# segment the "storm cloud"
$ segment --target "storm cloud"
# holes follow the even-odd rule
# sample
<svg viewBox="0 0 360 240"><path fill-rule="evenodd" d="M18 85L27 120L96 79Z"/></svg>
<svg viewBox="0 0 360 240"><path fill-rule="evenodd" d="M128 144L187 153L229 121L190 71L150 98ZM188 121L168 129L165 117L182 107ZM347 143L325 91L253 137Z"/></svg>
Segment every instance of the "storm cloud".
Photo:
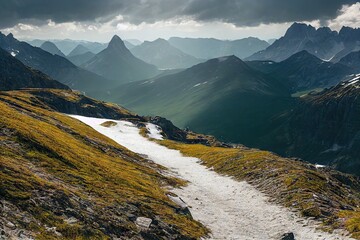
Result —
<svg viewBox="0 0 360 240"><path fill-rule="evenodd" d="M163 20L187 18L199 21L218 21L235 24L237 26L256 26L260 24L291 22L296 21L328 20L336 17L343 5L355 3L359 1L347 0L54 0L0 0L0 28L12 27L18 23L35 23L39 24L44 23L50 19L57 23L77 21L82 22L103 22L108 21L118 15L122 15L124 20L134 24L147 23L152 23Z"/></svg>

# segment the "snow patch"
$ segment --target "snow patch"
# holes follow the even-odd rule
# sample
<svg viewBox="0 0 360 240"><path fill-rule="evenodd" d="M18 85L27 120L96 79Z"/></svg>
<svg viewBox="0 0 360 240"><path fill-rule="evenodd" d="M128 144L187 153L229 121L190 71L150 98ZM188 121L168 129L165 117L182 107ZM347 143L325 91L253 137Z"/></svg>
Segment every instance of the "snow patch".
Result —
<svg viewBox="0 0 360 240"><path fill-rule="evenodd" d="M207 81L200 83L194 85L193 88L196 87L206 84L207 84Z"/></svg>
<svg viewBox="0 0 360 240"><path fill-rule="evenodd" d="M360 81L360 74L351 75L353 76L353 78L341 84L342 86L347 87L348 87L357 83Z"/></svg>
<svg viewBox="0 0 360 240"><path fill-rule="evenodd" d="M190 206L190 210L194 218L202 223L212 231L211 239L232 240L236 239L240 240L255 239L277 239L285 233L291 232L294 233L296 239L329 240L341 239L345 240L350 238L336 234L331 234L315 229L319 226L314 221L302 218L290 210L270 202L266 196L251 185L244 181L239 182L230 177L220 175L200 164L201 160L191 157L184 157L179 151L169 149L145 138L139 134L139 129L132 123L124 121L113 121L118 125L108 128L104 127L99 124L110 120L77 116L71 116L76 118L130 150L142 155L148 156L148 158L156 163L167 167L172 174L185 180L190 181L188 185L180 189L171 190L182 199L171 199L181 204L184 202Z"/></svg>
<svg viewBox="0 0 360 240"><path fill-rule="evenodd" d="M151 123L147 123L146 126L147 129L149 133L148 132L148 137L154 139L159 140L163 140L163 136L161 134L162 131L160 127L156 125Z"/></svg>
<svg viewBox="0 0 360 240"><path fill-rule="evenodd" d="M315 166L317 169L321 168L325 168L326 166L325 165L315 164Z"/></svg>
<svg viewBox="0 0 360 240"><path fill-rule="evenodd" d="M18 55L19 51L18 50L14 50L9 53L14 57L16 57Z"/></svg>

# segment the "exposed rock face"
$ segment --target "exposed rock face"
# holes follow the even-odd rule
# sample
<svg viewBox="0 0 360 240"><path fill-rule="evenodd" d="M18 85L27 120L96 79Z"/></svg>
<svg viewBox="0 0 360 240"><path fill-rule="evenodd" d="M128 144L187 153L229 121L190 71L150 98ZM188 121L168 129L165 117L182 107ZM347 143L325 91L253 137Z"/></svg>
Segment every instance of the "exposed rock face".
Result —
<svg viewBox="0 0 360 240"><path fill-rule="evenodd" d="M347 27L342 28L339 33L327 27L323 27L316 29L310 25L308 25L301 23L294 23L287 31L284 36L277 40L270 46L266 49L258 52L246 59L249 60L272 60L277 62L282 61L294 54L300 51L305 50L314 55L322 59L336 62L349 53L353 51L360 50L359 39L360 41L360 30Z"/></svg>

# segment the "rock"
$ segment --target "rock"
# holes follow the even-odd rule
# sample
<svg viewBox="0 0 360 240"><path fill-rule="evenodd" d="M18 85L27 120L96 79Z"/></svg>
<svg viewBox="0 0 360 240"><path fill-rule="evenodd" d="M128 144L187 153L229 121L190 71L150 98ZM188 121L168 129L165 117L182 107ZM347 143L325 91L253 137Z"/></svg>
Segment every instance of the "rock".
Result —
<svg viewBox="0 0 360 240"><path fill-rule="evenodd" d="M12 230L16 229L15 223L14 225L12 222L7 222L6 225L6 227L10 228Z"/></svg>
<svg viewBox="0 0 360 240"><path fill-rule="evenodd" d="M293 233L291 231L290 233L286 233L281 236L280 240L295 240L295 237Z"/></svg>
<svg viewBox="0 0 360 240"><path fill-rule="evenodd" d="M135 222L137 226L138 225L141 228L148 229L150 226L152 222L152 219L144 217L138 217Z"/></svg>
<svg viewBox="0 0 360 240"><path fill-rule="evenodd" d="M181 214L186 215L192 218L191 212L190 211L187 205L180 197L176 196L177 197L169 195L167 196L175 203L180 207L177 210L177 212Z"/></svg>

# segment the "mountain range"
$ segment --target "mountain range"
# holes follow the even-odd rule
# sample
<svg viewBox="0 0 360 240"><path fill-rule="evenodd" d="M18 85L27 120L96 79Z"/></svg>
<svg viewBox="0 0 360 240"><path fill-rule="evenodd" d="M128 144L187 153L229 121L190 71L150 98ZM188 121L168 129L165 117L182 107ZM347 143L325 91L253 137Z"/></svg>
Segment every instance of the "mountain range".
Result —
<svg viewBox="0 0 360 240"><path fill-rule="evenodd" d="M248 38L230 41L231 40L221 40L210 38L187 38L171 37L168 41L171 45L188 54L200 59L209 59L224 56L230 55L234 55L242 59L248 57L253 54L268 47L270 45L266 41L251 37Z"/></svg>
<svg viewBox="0 0 360 240"><path fill-rule="evenodd" d="M41 71L56 80L71 87L71 88L83 91L88 91L94 89L98 89L99 84L106 86L108 80L96 74L77 67L68 60L58 55L54 55L40 48L34 47L24 42L19 41L14 38L12 34L6 35L0 34L0 47L7 51L24 64L34 69Z"/></svg>
<svg viewBox="0 0 360 240"><path fill-rule="evenodd" d="M279 63L270 61L255 61L247 62L250 66L282 81L287 84L293 94L294 93L317 89L321 89L334 86L343 80L346 76L357 72L356 68L339 63L333 63L322 60L304 50L294 54L287 59Z"/></svg>
<svg viewBox="0 0 360 240"><path fill-rule="evenodd" d="M305 50L321 59L329 61L336 62L351 52L360 50L360 29L355 29L347 27L343 27L339 32L334 31L327 27L322 27L317 29L312 26L301 23L294 23L286 32L284 36L277 40L271 45L265 49L258 52L245 59L248 60L270 60L278 62L282 61L288 58L292 55L303 50Z"/></svg>

